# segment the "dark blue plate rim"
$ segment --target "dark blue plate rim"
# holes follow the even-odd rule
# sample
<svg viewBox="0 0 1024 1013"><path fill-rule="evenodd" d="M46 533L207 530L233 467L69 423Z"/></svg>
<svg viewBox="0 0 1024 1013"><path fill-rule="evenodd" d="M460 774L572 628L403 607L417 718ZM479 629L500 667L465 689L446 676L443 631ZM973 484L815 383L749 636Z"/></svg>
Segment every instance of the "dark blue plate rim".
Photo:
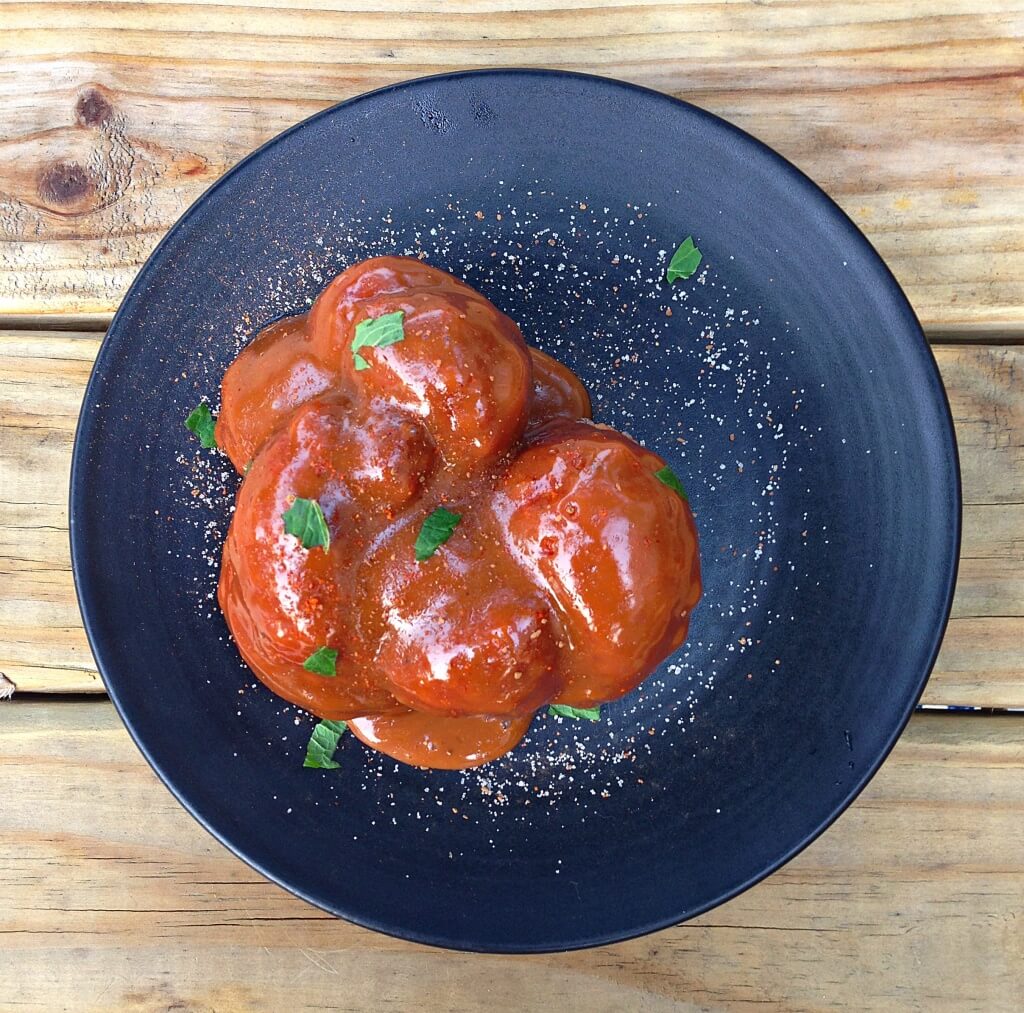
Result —
<svg viewBox="0 0 1024 1013"><path fill-rule="evenodd" d="M73 446L69 490L69 527L71 558L76 594L87 638L107 693L138 750L181 806L214 838L262 876L315 907L360 926L390 936L437 947L474 952L518 954L564 952L630 940L688 921L734 898L774 873L820 837L851 805L877 773L906 728L932 672L949 622L958 573L962 533L962 478L952 412L936 360L914 310L888 265L846 212L806 174L765 143L722 118L688 102L647 87L599 75L541 68L493 68L445 73L409 79L363 93L322 110L278 134L243 158L208 188L186 210L156 246L126 292L102 342L82 402ZM359 912L344 911L282 880L213 827L191 804L185 792L168 777L150 753L121 700L97 650L88 590L81 583L85 549L77 533L76 516L87 509L87 467L84 450L90 425L89 405L119 320L138 295L165 245L218 188L289 135L339 110L394 91L438 82L477 77L521 78L525 76L578 79L618 88L679 107L713 127L736 135L753 146L796 186L807 190L845 224L853 242L861 245L861 254L879 266L913 333L921 346L938 382L954 471L952 548L954 553L940 623L936 626L928 657L913 691L878 757L845 796L839 805L797 844L753 876L702 905L673 918L661 919L623 931L530 945L477 945L465 939L443 938L392 925Z"/></svg>

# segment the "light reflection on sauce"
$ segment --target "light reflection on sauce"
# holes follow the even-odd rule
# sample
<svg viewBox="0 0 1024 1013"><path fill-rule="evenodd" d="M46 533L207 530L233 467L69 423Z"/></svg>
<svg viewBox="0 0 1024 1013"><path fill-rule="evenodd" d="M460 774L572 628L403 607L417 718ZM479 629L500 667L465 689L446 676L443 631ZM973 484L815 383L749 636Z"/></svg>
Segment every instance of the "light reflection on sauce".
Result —
<svg viewBox="0 0 1024 1013"><path fill-rule="evenodd" d="M654 477L665 462L623 435L589 422L590 398L572 371L524 343L516 325L479 294L443 272L407 258L379 258L348 269L324 291L309 314L273 324L243 350L224 376L217 439L244 478L224 551L218 599L243 658L271 690L323 717L348 720L359 739L397 759L420 766L459 768L487 762L516 746L536 709L552 701L588 707L628 693L683 641L701 589L696 531L687 502ZM281 514L297 496L319 501L331 531L330 549L304 549L283 530ZM357 323L401 308L405 339L384 348L364 348L369 368L356 371L350 346ZM412 547L425 517L440 505L463 516L452 537L429 560L416 562ZM339 651L335 678L306 672L301 662L325 645Z"/></svg>

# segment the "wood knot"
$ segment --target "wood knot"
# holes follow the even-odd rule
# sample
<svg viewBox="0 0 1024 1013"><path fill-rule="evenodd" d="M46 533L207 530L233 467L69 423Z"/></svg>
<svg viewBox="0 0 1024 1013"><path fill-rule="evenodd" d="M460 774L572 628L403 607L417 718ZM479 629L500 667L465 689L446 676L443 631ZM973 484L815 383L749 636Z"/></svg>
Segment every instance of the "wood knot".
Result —
<svg viewBox="0 0 1024 1013"><path fill-rule="evenodd" d="M85 168L75 161L59 161L52 164L41 173L38 183L38 194L44 204L49 207L66 211L75 211L82 210L90 204L96 189L95 182Z"/></svg>
<svg viewBox="0 0 1024 1013"><path fill-rule="evenodd" d="M75 106L75 115L80 124L87 127L96 127L108 122L113 115L113 107L106 97L95 87L91 87L80 93Z"/></svg>

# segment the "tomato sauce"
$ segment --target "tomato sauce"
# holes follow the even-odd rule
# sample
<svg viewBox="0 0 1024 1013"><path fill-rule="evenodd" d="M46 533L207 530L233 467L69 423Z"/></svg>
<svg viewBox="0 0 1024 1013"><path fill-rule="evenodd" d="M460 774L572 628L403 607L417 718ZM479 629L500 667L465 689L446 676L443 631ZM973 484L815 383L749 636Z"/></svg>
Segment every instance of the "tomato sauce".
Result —
<svg viewBox="0 0 1024 1013"><path fill-rule="evenodd" d="M360 740L406 764L456 769L481 764L515 748L536 709L551 702L591 707L629 693L684 640L701 589L697 534L687 501L656 476L666 462L626 436L591 422L589 396L572 371L525 344L517 325L466 284L417 260L389 256L360 263L335 278L307 314L266 327L239 355L224 376L216 439L243 477L223 554L218 600L243 658L270 690L324 718L345 719ZM303 547L281 518L298 497L319 503L330 531L330 546ZM401 310L403 337L391 345L359 348L363 369L351 349L358 324ZM452 535L428 558L417 562L414 545L425 518L440 506L461 517ZM303 669L304 660L324 646L338 652L333 678Z"/></svg>

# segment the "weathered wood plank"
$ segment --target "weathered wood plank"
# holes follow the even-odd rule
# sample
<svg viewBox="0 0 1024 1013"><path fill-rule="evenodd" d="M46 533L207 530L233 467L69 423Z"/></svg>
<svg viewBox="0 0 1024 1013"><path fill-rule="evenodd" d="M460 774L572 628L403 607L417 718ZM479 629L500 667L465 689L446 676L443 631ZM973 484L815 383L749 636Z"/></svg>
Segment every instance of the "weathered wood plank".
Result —
<svg viewBox="0 0 1024 1013"><path fill-rule="evenodd" d="M635 941L567 955L507 957L451 953L388 939L328 917L263 880L206 835L154 778L106 702L5 704L0 750L0 839L0 1004L4 1009L138 1011L178 1009L230 1011L427 1009L461 1010L527 1009L680 1011L757 1004L771 1008L944 1009L1010 1010L1024 990L1024 937L1019 928L1024 822L1024 719L918 715L873 783L832 829L783 870L735 900L691 923Z"/></svg>
<svg viewBox="0 0 1024 1013"><path fill-rule="evenodd" d="M791 158L838 199L888 259L927 326L986 336L994 325L1024 333L1024 160L1021 156L1024 8L1019 0L955 0L940 6L906 2L673 3L669 0L531 0L326 0L293 7L255 0L236 4L63 2L4 3L4 65L0 75L0 313L110 313L157 239L201 191L252 148L305 116L353 94L422 74L499 65L550 66L617 76L692 100L749 130Z"/></svg>
<svg viewBox="0 0 1024 1013"><path fill-rule="evenodd" d="M104 692L78 613L70 567L67 508L70 456L79 408L101 336L54 333L0 333L0 609L0 671L22 692Z"/></svg>
<svg viewBox="0 0 1024 1013"><path fill-rule="evenodd" d="M66 502L70 454L81 395L100 341L97 335L0 332L0 623L0 670L23 692L103 692L79 619L68 557ZM925 703L988 706L1024 706L1024 507L1024 402L1018 390L1024 370L1024 348L965 345L934 348L952 401L960 444L966 501L962 561L952 623L925 698Z"/></svg>

